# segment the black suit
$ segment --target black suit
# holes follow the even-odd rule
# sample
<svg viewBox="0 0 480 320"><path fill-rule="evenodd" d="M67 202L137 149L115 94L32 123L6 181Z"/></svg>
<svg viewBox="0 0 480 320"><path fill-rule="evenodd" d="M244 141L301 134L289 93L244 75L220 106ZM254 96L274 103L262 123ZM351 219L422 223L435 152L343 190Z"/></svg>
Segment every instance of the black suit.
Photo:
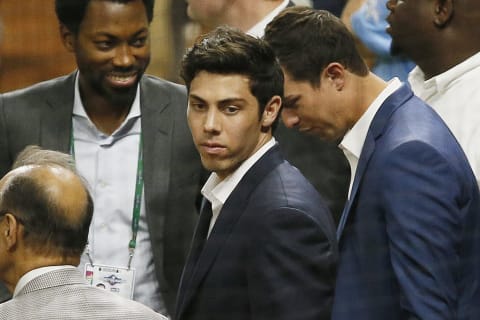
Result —
<svg viewBox="0 0 480 320"><path fill-rule="evenodd" d="M176 311L177 319L182 320L192 319L203 320L294 319L330 319L337 253L334 225L326 206L315 190L302 175L283 158L276 145L266 153L246 174L227 199L196 264L192 254L188 259L181 281Z"/></svg>

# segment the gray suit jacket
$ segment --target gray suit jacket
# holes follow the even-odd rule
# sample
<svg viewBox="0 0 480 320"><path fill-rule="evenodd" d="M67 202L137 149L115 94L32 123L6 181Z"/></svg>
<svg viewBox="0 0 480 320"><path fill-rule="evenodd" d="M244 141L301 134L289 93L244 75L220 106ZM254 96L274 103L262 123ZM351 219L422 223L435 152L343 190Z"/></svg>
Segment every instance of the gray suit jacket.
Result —
<svg viewBox="0 0 480 320"><path fill-rule="evenodd" d="M125 299L107 291L86 285L80 272L75 269L61 269L46 273L28 282L16 297L11 300L0 305L0 320L29 320L76 319L93 319L100 320L104 319L129 320L135 319L156 320L166 320L167 318L137 302Z"/></svg>
<svg viewBox="0 0 480 320"><path fill-rule="evenodd" d="M144 76L141 81L141 104L144 159L144 186L146 209L157 278L169 312L173 312L175 296L197 217L196 201L201 185L202 166L186 122L186 92L184 87L150 76ZM50 149L68 152L71 131L75 73L66 76L41 83L28 88L0 95L0 176L4 175L9 169L15 156L27 145L34 144Z"/></svg>

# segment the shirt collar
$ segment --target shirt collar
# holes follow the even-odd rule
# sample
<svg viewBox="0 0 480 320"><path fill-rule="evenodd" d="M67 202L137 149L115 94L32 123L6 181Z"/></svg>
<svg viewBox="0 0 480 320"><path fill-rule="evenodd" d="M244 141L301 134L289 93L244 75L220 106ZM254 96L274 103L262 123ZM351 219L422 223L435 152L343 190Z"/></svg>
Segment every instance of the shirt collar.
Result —
<svg viewBox="0 0 480 320"><path fill-rule="evenodd" d="M273 10L259 22L246 32L248 34L252 36L260 38L264 36L264 32L266 27L268 23L272 21L274 17L275 17L284 9L288 6L289 0L284 0L282 3Z"/></svg>
<svg viewBox="0 0 480 320"><path fill-rule="evenodd" d="M243 177L254 164L270 149L276 144L276 141L273 137L251 156L246 160L231 174L221 181L217 174L213 172L208 179L201 191L204 196L212 203L212 207L219 205L223 206L223 205Z"/></svg>
<svg viewBox="0 0 480 320"><path fill-rule="evenodd" d="M378 95L365 112L355 124L352 128L344 137L340 145L341 148L347 150L351 153L359 160L360 156L368 130L373 119L378 110L387 98L394 92L401 87L402 83L398 78L394 78L389 81L387 87Z"/></svg>
<svg viewBox="0 0 480 320"><path fill-rule="evenodd" d="M92 126L95 126L91 121L86 112L80 95L79 88L79 76L80 72L77 72L75 81L74 98L73 115L81 117L88 119ZM135 97L129 112L126 118L122 124L112 135L119 131L129 122L133 119L135 119L141 116L140 101L140 86L138 84Z"/></svg>
<svg viewBox="0 0 480 320"><path fill-rule="evenodd" d="M480 66L480 51L467 59L444 72L429 79L425 81L425 75L423 71L417 65L411 72L408 79L411 84L413 88L421 88L426 91L431 88L435 88L435 92L440 92L444 91L457 79L476 67Z"/></svg>
<svg viewBox="0 0 480 320"><path fill-rule="evenodd" d="M25 286L27 283L40 276L46 273L51 271L70 268L74 270L77 269L73 266L69 265L62 265L58 266L51 266L43 267L35 269L32 270L23 275L18 281L13 294L13 297L16 297Z"/></svg>

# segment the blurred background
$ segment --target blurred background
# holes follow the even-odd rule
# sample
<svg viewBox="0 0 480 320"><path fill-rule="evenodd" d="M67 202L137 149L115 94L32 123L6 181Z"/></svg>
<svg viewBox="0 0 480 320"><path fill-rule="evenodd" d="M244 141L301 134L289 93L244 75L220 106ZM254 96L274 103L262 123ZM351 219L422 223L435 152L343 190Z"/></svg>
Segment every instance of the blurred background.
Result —
<svg viewBox="0 0 480 320"><path fill-rule="evenodd" d="M0 92L4 92L25 87L34 83L69 73L75 69L73 57L63 46L60 40L59 27L54 10L54 0L30 0L26 1L0 0L0 21L2 25L0 29ZM190 45L202 30L189 20L186 14L186 0L157 0L155 7L155 16L151 26L151 39L152 59L147 73L180 83L178 73L178 65L186 46ZM310 0L297 0L297 4L310 4Z"/></svg>

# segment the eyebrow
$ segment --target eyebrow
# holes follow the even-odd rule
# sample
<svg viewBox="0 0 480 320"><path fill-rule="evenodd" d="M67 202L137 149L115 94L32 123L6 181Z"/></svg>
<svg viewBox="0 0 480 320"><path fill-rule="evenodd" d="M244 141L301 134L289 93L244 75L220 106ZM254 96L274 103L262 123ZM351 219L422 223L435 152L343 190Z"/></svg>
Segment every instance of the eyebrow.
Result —
<svg viewBox="0 0 480 320"><path fill-rule="evenodd" d="M300 99L300 95L292 95L284 97L283 102L283 107L286 108L290 108L294 107L294 106L298 101Z"/></svg>
<svg viewBox="0 0 480 320"><path fill-rule="evenodd" d="M105 31L99 31L92 34L97 37L102 36L108 37L111 38L118 38L117 36L112 34L112 33ZM148 28L141 28L141 29L129 36L129 38L137 37L141 35L146 32L147 34L145 35L148 35Z"/></svg>
<svg viewBox="0 0 480 320"><path fill-rule="evenodd" d="M237 102L245 102L246 100L242 98L227 98L216 102L216 104L222 105L229 104ZM195 99L201 101L202 103L206 103L206 101L200 97L194 94L190 94L189 97L189 99Z"/></svg>

